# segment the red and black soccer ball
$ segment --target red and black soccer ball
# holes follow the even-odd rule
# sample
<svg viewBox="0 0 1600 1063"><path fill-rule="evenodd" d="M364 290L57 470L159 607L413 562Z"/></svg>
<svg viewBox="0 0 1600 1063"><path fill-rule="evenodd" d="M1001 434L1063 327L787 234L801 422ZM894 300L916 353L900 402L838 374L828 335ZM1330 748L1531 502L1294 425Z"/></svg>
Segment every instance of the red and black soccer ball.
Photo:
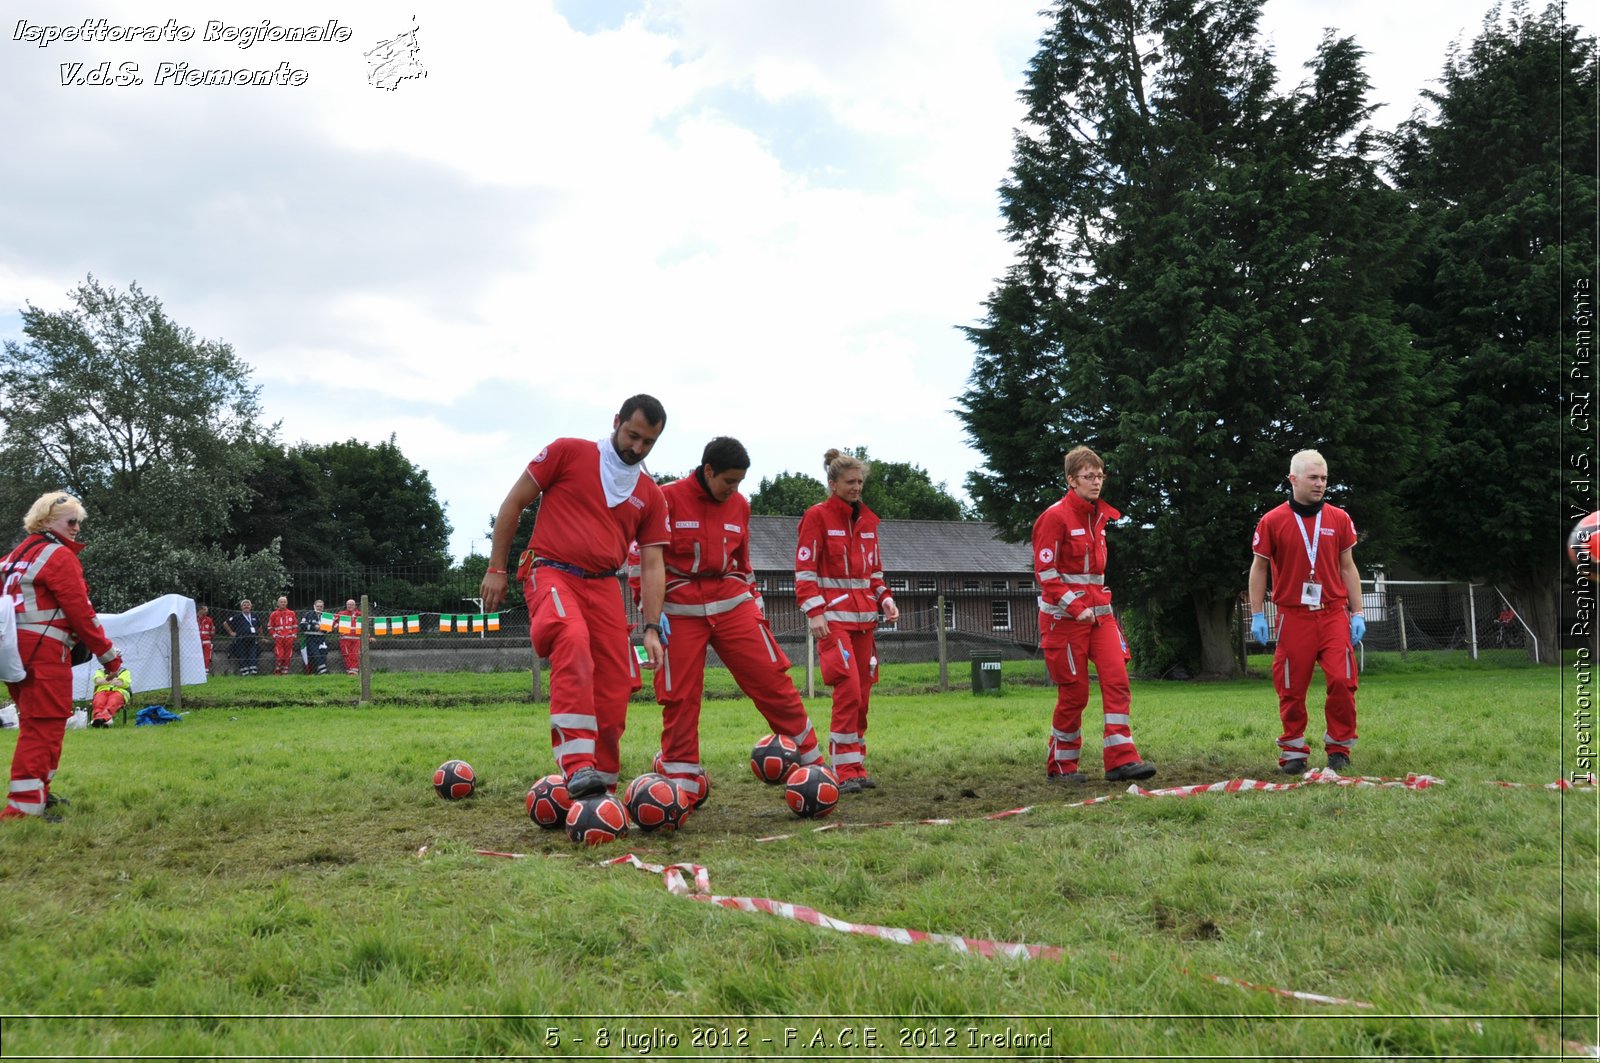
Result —
<svg viewBox="0 0 1600 1063"><path fill-rule="evenodd" d="M751 769L758 779L770 785L779 785L785 782L790 772L799 764L800 752L796 743L790 737L771 734L767 734L756 743L751 754Z"/></svg>
<svg viewBox="0 0 1600 1063"><path fill-rule="evenodd" d="M566 819L566 832L573 841L591 846L602 845L626 836L628 832L628 816L622 802L612 795L607 794L573 800Z"/></svg>
<svg viewBox="0 0 1600 1063"><path fill-rule="evenodd" d="M800 818L820 818L829 814L837 804L839 793L837 778L829 768L820 764L795 767L785 782L785 798L791 810Z"/></svg>
<svg viewBox="0 0 1600 1063"><path fill-rule="evenodd" d="M564 828L572 800L568 792L565 778L560 774L552 774L539 779L527 793L526 804L529 817L542 828L552 830Z"/></svg>
<svg viewBox="0 0 1600 1063"><path fill-rule="evenodd" d="M624 792L623 801L630 819L642 832L649 833L659 830L675 830L684 814L679 791L673 781L660 774L652 772L638 776L629 783Z"/></svg>
<svg viewBox="0 0 1600 1063"><path fill-rule="evenodd" d="M473 796L476 788L477 777L473 767L463 760L453 759L440 765L433 774L433 786L440 797L449 800L458 800Z"/></svg>
<svg viewBox="0 0 1600 1063"><path fill-rule="evenodd" d="M1567 544L1567 550L1570 562L1580 571L1594 578L1600 571L1600 511L1595 511L1579 521L1572 529Z"/></svg>

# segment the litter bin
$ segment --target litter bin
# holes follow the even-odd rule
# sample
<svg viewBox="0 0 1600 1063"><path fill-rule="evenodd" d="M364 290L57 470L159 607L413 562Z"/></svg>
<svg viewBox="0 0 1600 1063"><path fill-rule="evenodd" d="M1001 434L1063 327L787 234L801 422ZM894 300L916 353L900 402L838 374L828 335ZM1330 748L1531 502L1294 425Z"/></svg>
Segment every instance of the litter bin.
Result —
<svg viewBox="0 0 1600 1063"><path fill-rule="evenodd" d="M977 694L991 694L998 695L1001 691L1002 669L1002 656L999 652L986 651L971 653L971 665L972 693Z"/></svg>

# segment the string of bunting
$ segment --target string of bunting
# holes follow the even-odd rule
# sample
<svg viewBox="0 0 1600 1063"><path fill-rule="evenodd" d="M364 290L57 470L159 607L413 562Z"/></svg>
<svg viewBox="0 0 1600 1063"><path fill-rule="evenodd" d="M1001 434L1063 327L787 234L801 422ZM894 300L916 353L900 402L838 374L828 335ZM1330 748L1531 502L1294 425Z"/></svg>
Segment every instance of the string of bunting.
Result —
<svg viewBox="0 0 1600 1063"><path fill-rule="evenodd" d="M422 633L426 630L446 634L494 634L500 631L502 614L497 612L488 614L418 614L372 618L372 633L374 637ZM360 633L360 618L345 614L324 613L319 616L319 629L327 634L336 631L341 635L356 635ZM424 617L437 617L437 626L431 621L425 622Z"/></svg>

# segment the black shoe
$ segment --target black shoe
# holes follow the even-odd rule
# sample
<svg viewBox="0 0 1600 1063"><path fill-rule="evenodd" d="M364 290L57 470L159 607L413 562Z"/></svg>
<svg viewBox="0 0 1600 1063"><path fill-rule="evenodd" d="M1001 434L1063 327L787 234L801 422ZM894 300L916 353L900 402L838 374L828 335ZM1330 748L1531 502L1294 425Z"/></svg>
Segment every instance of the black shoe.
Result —
<svg viewBox="0 0 1600 1063"><path fill-rule="evenodd" d="M64 796L53 793L49 793L46 797L45 804L46 809L58 806L67 806L71 803L69 799Z"/></svg>
<svg viewBox="0 0 1600 1063"><path fill-rule="evenodd" d="M866 786L862 777L853 777L839 781L837 789L840 794L863 792Z"/></svg>
<svg viewBox="0 0 1600 1063"><path fill-rule="evenodd" d="M591 767L586 767L574 772L567 782L567 792L574 800L597 795L605 792L607 788L606 781L597 770Z"/></svg>
<svg viewBox="0 0 1600 1063"><path fill-rule="evenodd" d="M878 786L877 782L869 776L864 776L859 779L862 789L876 789Z"/></svg>
<svg viewBox="0 0 1600 1063"><path fill-rule="evenodd" d="M1086 785L1089 781L1083 772L1075 771L1075 772L1047 775L1047 782L1053 784L1075 786Z"/></svg>
<svg viewBox="0 0 1600 1063"><path fill-rule="evenodd" d="M47 812L39 814L38 818L47 823L54 824L59 824L63 822L63 817L57 814Z"/></svg>
<svg viewBox="0 0 1600 1063"><path fill-rule="evenodd" d="M1350 758L1348 755L1339 753L1329 753L1327 760L1327 768L1335 772L1342 772L1350 766Z"/></svg>
<svg viewBox="0 0 1600 1063"><path fill-rule="evenodd" d="M1284 774L1296 776L1303 774L1307 768L1307 760L1303 759L1296 759L1280 765L1280 771Z"/></svg>
<svg viewBox="0 0 1600 1063"><path fill-rule="evenodd" d="M1129 780L1141 780L1151 778L1157 774L1157 770L1154 765L1142 760L1137 760L1109 770L1105 774L1105 779L1110 782L1115 782Z"/></svg>

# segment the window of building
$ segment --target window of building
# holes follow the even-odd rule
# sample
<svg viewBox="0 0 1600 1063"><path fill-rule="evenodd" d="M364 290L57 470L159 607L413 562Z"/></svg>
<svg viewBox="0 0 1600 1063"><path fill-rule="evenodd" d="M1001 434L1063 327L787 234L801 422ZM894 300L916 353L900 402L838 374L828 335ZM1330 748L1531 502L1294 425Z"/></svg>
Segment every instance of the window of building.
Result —
<svg viewBox="0 0 1600 1063"><path fill-rule="evenodd" d="M993 591L1002 592L1008 590L1008 581L1004 580L995 580L991 582L991 590Z"/></svg>
<svg viewBox="0 0 1600 1063"><path fill-rule="evenodd" d="M954 600L947 598L944 603L944 622L946 630L956 630Z"/></svg>
<svg viewBox="0 0 1600 1063"><path fill-rule="evenodd" d="M792 578L780 578L777 583L776 589L781 592L786 591L792 592L796 588Z"/></svg>
<svg viewBox="0 0 1600 1063"><path fill-rule="evenodd" d="M1009 600L992 600L991 606L992 629L998 631L1009 631L1011 627L1011 604Z"/></svg>
<svg viewBox="0 0 1600 1063"><path fill-rule="evenodd" d="M768 588L768 581L764 578L758 578L755 582L755 586L758 591L765 593Z"/></svg>
<svg viewBox="0 0 1600 1063"><path fill-rule="evenodd" d="M887 584L891 592L905 592L908 588L908 581L904 578L892 578L887 580Z"/></svg>
<svg viewBox="0 0 1600 1063"><path fill-rule="evenodd" d="M932 579L918 579L917 590L931 593L937 589L936 581Z"/></svg>
<svg viewBox="0 0 1600 1063"><path fill-rule="evenodd" d="M963 582L963 591L975 592L980 589L980 582L977 580L967 580Z"/></svg>

